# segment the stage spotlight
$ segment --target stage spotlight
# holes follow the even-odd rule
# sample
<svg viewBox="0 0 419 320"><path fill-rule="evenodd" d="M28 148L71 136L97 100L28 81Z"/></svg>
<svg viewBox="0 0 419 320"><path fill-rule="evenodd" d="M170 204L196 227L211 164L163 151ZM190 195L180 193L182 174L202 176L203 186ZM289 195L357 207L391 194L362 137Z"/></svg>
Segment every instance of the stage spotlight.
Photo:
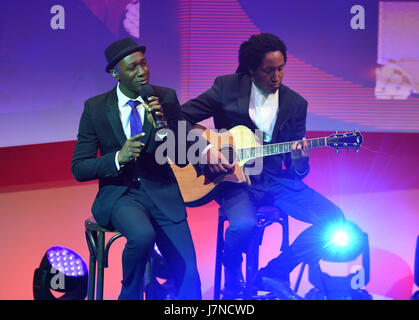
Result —
<svg viewBox="0 0 419 320"><path fill-rule="evenodd" d="M347 221L338 223L327 228L323 236L323 241L324 245L322 250L324 256L337 262L341 262L354 260L358 256L361 249L362 242L363 236L363 232L354 223Z"/></svg>
<svg viewBox="0 0 419 320"><path fill-rule="evenodd" d="M364 289L365 285L369 282L370 272L368 235L361 230L357 225L349 221L345 221L327 228L322 236L323 245L320 259L309 264L309 281L313 284L314 288L309 291L305 297L314 300L368 300L372 299L371 295ZM322 271L319 264L320 260L330 262L350 262L362 255L362 266L355 271L345 276L332 276Z"/></svg>
<svg viewBox="0 0 419 320"><path fill-rule="evenodd" d="M82 300L87 296L88 273L86 264L82 257L72 250L68 248L60 246L53 246L47 250L41 261L40 266L34 271L33 288L34 300ZM53 295L52 291L64 294L58 298Z"/></svg>
<svg viewBox="0 0 419 320"><path fill-rule="evenodd" d="M339 230L334 233L332 241L335 245L343 247L343 246L347 246L349 241L349 237L345 230Z"/></svg>

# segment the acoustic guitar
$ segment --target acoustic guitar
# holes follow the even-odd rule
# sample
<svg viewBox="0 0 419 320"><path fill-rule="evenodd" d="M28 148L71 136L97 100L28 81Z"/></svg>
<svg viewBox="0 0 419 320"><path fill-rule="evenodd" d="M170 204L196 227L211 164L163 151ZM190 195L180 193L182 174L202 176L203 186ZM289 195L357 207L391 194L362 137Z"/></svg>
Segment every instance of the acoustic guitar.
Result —
<svg viewBox="0 0 419 320"><path fill-rule="evenodd" d="M214 131L203 127L199 127L202 132L203 137L207 140L223 154L229 163L234 164L234 170L226 174L210 177L206 174L198 175L194 166L191 163L184 167L180 167L169 161L178 183L183 198L186 205L192 207L203 205L213 200L214 195L217 190L217 186L224 182L242 183L246 183L250 185L250 175L260 173L261 169L260 164L257 160L263 157L290 153L292 145L297 141L284 142L264 145L260 143L260 137L257 137L250 129L245 126L240 125L222 133L217 133ZM345 149L354 148L357 152L363 143L363 137L359 131L355 130L351 132L336 133L326 137L307 139L309 149L319 148L328 146L334 148L338 153L340 149ZM303 143L300 139L299 143Z"/></svg>

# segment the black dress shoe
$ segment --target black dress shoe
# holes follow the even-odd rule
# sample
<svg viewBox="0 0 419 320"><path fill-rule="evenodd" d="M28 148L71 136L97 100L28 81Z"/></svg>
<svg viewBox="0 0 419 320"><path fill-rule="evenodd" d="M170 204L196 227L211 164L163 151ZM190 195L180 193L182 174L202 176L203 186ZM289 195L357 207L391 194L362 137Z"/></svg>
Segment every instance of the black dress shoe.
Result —
<svg viewBox="0 0 419 320"><path fill-rule="evenodd" d="M223 293L223 300L233 300L238 298L242 298L245 290L245 284L243 275L240 267L235 269L229 268L225 268L225 279Z"/></svg>
<svg viewBox="0 0 419 320"><path fill-rule="evenodd" d="M270 292L278 299L281 300L305 300L301 296L297 295L290 287L290 282L282 280L278 278L268 277L260 273L258 273L254 281L254 285L258 290Z"/></svg>
<svg viewBox="0 0 419 320"><path fill-rule="evenodd" d="M266 291L272 292L278 299L285 300L304 300L301 296L297 295L290 287L288 283L279 279L266 277L262 277L262 284Z"/></svg>

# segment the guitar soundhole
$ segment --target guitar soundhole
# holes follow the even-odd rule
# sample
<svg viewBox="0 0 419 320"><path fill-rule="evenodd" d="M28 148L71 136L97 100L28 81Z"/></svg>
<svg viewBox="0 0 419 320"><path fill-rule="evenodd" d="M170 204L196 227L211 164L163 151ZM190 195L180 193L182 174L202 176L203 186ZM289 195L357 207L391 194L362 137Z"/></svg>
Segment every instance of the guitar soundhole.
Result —
<svg viewBox="0 0 419 320"><path fill-rule="evenodd" d="M234 148L230 146L225 146L220 149L220 151L227 160L229 164L234 164L238 162L237 156Z"/></svg>

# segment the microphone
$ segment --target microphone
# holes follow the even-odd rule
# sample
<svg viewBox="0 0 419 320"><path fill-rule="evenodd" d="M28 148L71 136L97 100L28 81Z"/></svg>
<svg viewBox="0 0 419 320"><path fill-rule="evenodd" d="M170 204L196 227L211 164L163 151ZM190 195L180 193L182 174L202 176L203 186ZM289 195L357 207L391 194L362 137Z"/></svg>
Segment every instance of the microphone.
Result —
<svg viewBox="0 0 419 320"><path fill-rule="evenodd" d="M154 91L151 85L147 84L145 85L143 85L140 90L140 95L146 103L150 97L154 95ZM161 129L164 127L163 124L162 118L156 114L156 111L152 111L152 116L156 125L156 129Z"/></svg>

